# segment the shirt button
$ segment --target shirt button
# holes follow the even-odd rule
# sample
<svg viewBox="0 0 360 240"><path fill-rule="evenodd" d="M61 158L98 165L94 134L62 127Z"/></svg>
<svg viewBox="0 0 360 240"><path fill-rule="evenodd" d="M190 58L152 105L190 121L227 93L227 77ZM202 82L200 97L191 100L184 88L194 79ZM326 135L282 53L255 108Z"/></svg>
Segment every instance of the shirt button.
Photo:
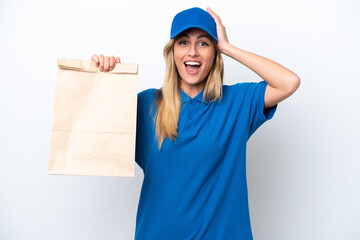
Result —
<svg viewBox="0 0 360 240"><path fill-rule="evenodd" d="M195 104L195 100L191 100L191 104L194 105Z"/></svg>
<svg viewBox="0 0 360 240"><path fill-rule="evenodd" d="M189 115L189 119L192 119L193 118L192 115Z"/></svg>

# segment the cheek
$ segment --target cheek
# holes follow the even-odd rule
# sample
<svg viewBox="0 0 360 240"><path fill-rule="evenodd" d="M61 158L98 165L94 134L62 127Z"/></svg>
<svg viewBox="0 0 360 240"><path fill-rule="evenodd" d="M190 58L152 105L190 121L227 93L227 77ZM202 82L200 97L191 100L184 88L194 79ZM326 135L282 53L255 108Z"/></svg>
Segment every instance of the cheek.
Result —
<svg viewBox="0 0 360 240"><path fill-rule="evenodd" d="M206 60L206 65L207 65L206 67L207 71L210 71L214 64L215 56L214 54L209 54L209 55Z"/></svg>
<svg viewBox="0 0 360 240"><path fill-rule="evenodd" d="M182 63L182 59L181 55L179 51L176 51L176 49L174 49L174 58L177 69L179 69L181 67Z"/></svg>
<svg viewBox="0 0 360 240"><path fill-rule="evenodd" d="M177 61L175 58L175 62L176 70L179 71L177 72L182 71L182 65L181 61Z"/></svg>

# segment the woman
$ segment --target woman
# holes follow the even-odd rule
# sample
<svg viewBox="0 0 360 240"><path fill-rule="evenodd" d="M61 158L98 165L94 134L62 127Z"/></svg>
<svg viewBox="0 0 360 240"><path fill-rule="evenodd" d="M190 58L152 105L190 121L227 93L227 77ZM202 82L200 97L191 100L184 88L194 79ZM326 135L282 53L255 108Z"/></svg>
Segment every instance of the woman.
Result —
<svg viewBox="0 0 360 240"><path fill-rule="evenodd" d="M229 43L224 26L219 16L208 8L207 12L199 8L191 8L177 14L172 23L170 40L163 50L166 63L166 74L163 87L159 89L148 89L138 94L138 101L136 149L136 162L143 169L144 177L137 214L135 239L182 239L252 239L248 202L246 175L246 143L255 130L267 120L272 118L277 108L277 104L294 93L300 84L299 76L273 61L237 48ZM223 63L221 54L225 54L243 64L258 74L265 80L258 83L240 83L230 86L223 85ZM120 63L120 58L93 55L92 58L101 71L111 71L116 63Z"/></svg>

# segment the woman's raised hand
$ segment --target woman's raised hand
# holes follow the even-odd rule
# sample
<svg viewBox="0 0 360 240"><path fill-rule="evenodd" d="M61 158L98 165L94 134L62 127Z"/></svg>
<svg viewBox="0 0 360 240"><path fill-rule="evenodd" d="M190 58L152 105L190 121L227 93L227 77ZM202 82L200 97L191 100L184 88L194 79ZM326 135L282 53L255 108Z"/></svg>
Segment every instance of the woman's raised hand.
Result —
<svg viewBox="0 0 360 240"><path fill-rule="evenodd" d="M99 71L103 72L103 71L105 72L113 70L115 63L120 63L120 57L116 57L116 59L113 55L109 56L105 56L101 54L99 55L93 54L90 60L94 61L97 68L98 67L99 67Z"/></svg>
<svg viewBox="0 0 360 240"><path fill-rule="evenodd" d="M212 9L208 8L207 9L208 13L212 16L216 24L217 33L218 41L217 45L221 53L225 53L226 49L230 44L227 36L225 27L222 22L220 18Z"/></svg>

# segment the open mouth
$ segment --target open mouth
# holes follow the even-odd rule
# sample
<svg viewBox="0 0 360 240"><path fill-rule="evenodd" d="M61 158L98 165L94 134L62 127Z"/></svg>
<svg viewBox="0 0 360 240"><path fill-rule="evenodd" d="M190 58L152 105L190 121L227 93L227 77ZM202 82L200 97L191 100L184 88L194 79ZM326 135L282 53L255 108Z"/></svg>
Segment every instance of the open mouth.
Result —
<svg viewBox="0 0 360 240"><path fill-rule="evenodd" d="M193 62L187 61L189 62L184 62L185 67L188 73L193 74L197 74L195 73L199 72L200 68L202 64L199 62Z"/></svg>

